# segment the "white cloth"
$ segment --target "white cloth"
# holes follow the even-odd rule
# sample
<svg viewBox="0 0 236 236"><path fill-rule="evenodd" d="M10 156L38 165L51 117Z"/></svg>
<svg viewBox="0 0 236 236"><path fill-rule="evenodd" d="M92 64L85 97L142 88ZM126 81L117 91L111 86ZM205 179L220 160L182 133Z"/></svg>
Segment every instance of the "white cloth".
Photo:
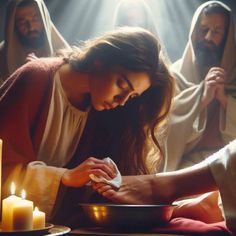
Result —
<svg viewBox="0 0 236 236"><path fill-rule="evenodd" d="M97 176L93 174L90 174L89 176L91 180L98 183L100 182L105 183L112 186L116 188L119 188L121 186L122 180L121 175L114 161L108 157L103 159L103 160L107 161L109 163L113 164L115 166L117 173L116 177L110 180L108 180L101 176Z"/></svg>
<svg viewBox="0 0 236 236"><path fill-rule="evenodd" d="M236 230L236 139L231 142L223 148L205 160L209 165L214 178L219 189L220 194L222 201L223 211L226 221L227 226L231 229Z"/></svg>

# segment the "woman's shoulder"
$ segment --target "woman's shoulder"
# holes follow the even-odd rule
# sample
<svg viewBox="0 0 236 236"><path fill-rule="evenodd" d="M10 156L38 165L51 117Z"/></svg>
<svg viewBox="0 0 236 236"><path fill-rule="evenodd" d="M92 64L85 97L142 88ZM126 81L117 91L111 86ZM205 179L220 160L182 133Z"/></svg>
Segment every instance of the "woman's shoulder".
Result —
<svg viewBox="0 0 236 236"><path fill-rule="evenodd" d="M38 82L43 83L47 81L51 80L55 73L60 67L62 65L65 63L62 58L37 58L28 62L19 68L13 75L13 80L27 81L27 83L31 83L30 82L34 83L38 81Z"/></svg>
<svg viewBox="0 0 236 236"><path fill-rule="evenodd" d="M65 63L63 59L62 58L54 57L46 57L44 58L37 58L32 60L28 62L24 65L21 68L26 71L33 71L37 73L38 72L47 72L57 70L61 65Z"/></svg>
<svg viewBox="0 0 236 236"><path fill-rule="evenodd" d="M37 90L44 89L49 85L47 84L51 84L53 76L55 73L64 62L62 58L37 58L28 62L19 68L6 80L2 89L6 90L12 87L19 89L20 87L25 89L29 88L33 89L35 88Z"/></svg>

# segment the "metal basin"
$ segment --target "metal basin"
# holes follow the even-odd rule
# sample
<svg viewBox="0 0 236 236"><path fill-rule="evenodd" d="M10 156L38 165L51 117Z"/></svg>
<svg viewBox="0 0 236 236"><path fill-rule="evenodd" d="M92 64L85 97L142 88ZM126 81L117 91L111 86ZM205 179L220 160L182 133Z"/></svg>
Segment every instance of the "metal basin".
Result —
<svg viewBox="0 0 236 236"><path fill-rule="evenodd" d="M174 207L174 205L119 205L115 204L85 203L81 203L80 206L82 207L85 214L88 218L95 226L99 226L113 228L128 228L133 227L141 229L144 228L148 228L166 224L171 218Z"/></svg>

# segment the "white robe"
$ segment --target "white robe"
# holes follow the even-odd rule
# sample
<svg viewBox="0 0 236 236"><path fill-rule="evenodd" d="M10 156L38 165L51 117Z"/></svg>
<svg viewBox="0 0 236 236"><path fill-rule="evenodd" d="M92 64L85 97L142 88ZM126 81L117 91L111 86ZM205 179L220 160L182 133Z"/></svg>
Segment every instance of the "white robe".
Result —
<svg viewBox="0 0 236 236"><path fill-rule="evenodd" d="M226 146L205 160L209 165L214 178L219 189L220 194L222 201L223 211L227 226L231 229L236 230L236 173L236 139Z"/></svg>

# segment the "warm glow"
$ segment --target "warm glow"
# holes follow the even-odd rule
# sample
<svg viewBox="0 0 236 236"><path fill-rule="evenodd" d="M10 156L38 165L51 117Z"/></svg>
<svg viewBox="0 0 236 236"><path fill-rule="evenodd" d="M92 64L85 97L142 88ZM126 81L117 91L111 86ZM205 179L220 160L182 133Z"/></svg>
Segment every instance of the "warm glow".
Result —
<svg viewBox="0 0 236 236"><path fill-rule="evenodd" d="M26 193L24 189L23 189L21 193L21 197L22 199L26 199Z"/></svg>
<svg viewBox="0 0 236 236"><path fill-rule="evenodd" d="M11 189L10 187L11 191L11 194L14 195L15 195L16 188L14 182L11 183Z"/></svg>
<svg viewBox="0 0 236 236"><path fill-rule="evenodd" d="M38 207L35 207L33 213L33 228L36 229L45 228L45 218L46 216L44 212L40 211L39 211Z"/></svg>
<svg viewBox="0 0 236 236"><path fill-rule="evenodd" d="M38 207L35 207L34 212L39 212L39 211Z"/></svg>

